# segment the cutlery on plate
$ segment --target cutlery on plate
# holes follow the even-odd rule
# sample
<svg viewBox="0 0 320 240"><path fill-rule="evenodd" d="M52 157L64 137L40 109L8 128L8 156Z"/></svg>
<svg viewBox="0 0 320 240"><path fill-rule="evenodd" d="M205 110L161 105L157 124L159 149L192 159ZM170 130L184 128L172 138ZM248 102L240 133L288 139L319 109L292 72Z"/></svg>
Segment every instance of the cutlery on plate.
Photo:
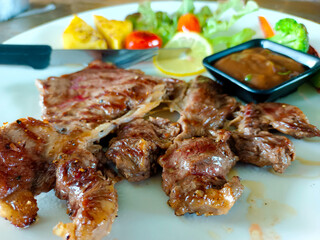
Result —
<svg viewBox="0 0 320 240"><path fill-rule="evenodd" d="M125 68L140 62L145 61L160 53L161 53L161 58L166 58L170 59L182 56L190 49L188 48L154 48L139 50L120 49L118 50L109 49L101 50L85 50L53 49L48 45L22 45L0 44L0 64L13 65L27 65L32 67L35 69L43 69L51 65L82 64L87 64L95 60L101 60L105 62L111 62L121 68Z"/></svg>

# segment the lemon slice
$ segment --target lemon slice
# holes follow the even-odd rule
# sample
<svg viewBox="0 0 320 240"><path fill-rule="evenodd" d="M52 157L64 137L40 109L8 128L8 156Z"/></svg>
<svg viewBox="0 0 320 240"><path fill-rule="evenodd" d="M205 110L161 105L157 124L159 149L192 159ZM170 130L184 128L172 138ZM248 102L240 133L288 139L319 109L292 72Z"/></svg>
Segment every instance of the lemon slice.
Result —
<svg viewBox="0 0 320 240"><path fill-rule="evenodd" d="M202 63L203 58L213 53L213 49L210 43L203 37L199 34L194 32L179 32L166 44L165 48L182 48L186 47L191 48L189 52L178 58L167 59L161 57L161 53L153 58L154 65L162 72L166 74L180 77L193 75L201 73L205 70Z"/></svg>

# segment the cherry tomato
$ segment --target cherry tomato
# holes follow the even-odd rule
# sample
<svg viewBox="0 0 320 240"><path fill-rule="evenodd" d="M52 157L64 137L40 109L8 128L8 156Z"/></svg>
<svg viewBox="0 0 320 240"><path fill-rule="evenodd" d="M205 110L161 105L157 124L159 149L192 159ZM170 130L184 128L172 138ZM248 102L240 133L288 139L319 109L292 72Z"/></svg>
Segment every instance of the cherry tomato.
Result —
<svg viewBox="0 0 320 240"><path fill-rule="evenodd" d="M162 41L160 37L153 33L146 31L135 31L133 32L132 32L126 37L125 42L125 48L130 49L144 49L148 48L159 47L160 48L162 44Z"/></svg>
<svg viewBox="0 0 320 240"><path fill-rule="evenodd" d="M177 30L180 32L196 32L200 33L201 31L201 29L199 21L195 15L190 13L188 13L183 15L179 18L178 23Z"/></svg>

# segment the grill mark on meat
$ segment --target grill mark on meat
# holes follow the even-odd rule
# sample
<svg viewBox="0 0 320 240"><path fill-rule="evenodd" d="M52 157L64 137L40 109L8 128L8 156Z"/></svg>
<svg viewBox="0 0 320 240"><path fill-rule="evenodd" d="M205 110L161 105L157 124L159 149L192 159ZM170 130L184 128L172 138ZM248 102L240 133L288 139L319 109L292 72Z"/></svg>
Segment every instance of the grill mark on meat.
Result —
<svg viewBox="0 0 320 240"><path fill-rule="evenodd" d="M38 135L31 130L29 130L29 126L35 127L33 126L37 125L46 126L40 121L32 120L27 122L19 120L17 120L17 125L16 126L21 128L25 133L27 135L27 139L29 138L34 140L36 142L36 146L40 146L40 145L45 143L46 141L43 139Z"/></svg>
<svg viewBox="0 0 320 240"><path fill-rule="evenodd" d="M76 105L77 103L82 102L88 99L89 98L85 98L80 95L76 95L78 96L75 96L70 99L69 99L62 103L57 105L57 107L61 108L65 108L65 107L69 106L71 107Z"/></svg>

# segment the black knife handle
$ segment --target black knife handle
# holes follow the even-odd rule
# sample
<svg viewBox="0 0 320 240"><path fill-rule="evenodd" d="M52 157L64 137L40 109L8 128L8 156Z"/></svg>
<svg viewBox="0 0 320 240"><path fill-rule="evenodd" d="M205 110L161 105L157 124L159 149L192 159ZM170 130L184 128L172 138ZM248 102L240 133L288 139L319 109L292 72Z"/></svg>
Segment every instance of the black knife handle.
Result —
<svg viewBox="0 0 320 240"><path fill-rule="evenodd" d="M49 45L16 45L4 44L0 44L0 64L21 65L27 65L32 67L35 69L43 69L49 66L52 49Z"/></svg>

